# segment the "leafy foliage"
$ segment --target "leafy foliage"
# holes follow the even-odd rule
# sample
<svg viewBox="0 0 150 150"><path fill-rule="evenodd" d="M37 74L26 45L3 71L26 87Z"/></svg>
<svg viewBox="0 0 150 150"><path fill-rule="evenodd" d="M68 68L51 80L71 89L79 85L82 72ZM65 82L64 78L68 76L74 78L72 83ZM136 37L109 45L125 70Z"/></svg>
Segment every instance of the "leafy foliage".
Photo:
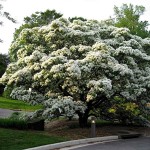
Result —
<svg viewBox="0 0 150 150"><path fill-rule="evenodd" d="M6 69L9 62L9 60L8 56L4 54L0 54L0 77L3 75ZM4 87L1 83L0 86L0 95L3 93L4 89L5 85Z"/></svg>
<svg viewBox="0 0 150 150"><path fill-rule="evenodd" d="M97 112L103 119L115 121L117 120L117 121L122 123L123 124L135 124L140 122L137 122L137 116L141 115L141 113L137 104L129 101L125 101L127 100L123 98L118 96L115 96L109 103L108 105L108 102L106 106L106 104L103 104L101 108L99 108L99 110Z"/></svg>
<svg viewBox="0 0 150 150"><path fill-rule="evenodd" d="M22 129L23 130L24 129L28 129L27 122L26 122L22 120L15 119L5 118L0 118L0 127L5 128L9 128Z"/></svg>
<svg viewBox="0 0 150 150"><path fill-rule="evenodd" d="M4 73L5 71L9 62L9 60L8 55L4 54L0 54L0 69L1 67L0 72L0 78Z"/></svg>
<svg viewBox="0 0 150 150"><path fill-rule="evenodd" d="M69 16L68 20L71 22L73 22L75 20L87 21L88 20L82 17L74 17L70 18Z"/></svg>
<svg viewBox="0 0 150 150"><path fill-rule="evenodd" d="M150 31L148 31L148 27L149 25L148 21L142 21L140 20L141 14L142 16L145 11L145 7L141 6L133 6L132 4L126 5L128 4L123 4L119 9L116 5L114 8L115 16L116 19L115 26L120 27L126 27L130 30L131 34L137 35L143 38L150 37Z"/></svg>

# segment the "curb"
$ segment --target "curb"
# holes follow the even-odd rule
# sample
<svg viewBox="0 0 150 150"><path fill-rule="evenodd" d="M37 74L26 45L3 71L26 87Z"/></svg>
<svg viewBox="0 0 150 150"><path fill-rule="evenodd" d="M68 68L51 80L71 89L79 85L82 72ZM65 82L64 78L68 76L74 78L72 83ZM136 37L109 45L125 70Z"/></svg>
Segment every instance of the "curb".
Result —
<svg viewBox="0 0 150 150"><path fill-rule="evenodd" d="M136 133L132 133L130 134L123 134L118 136L119 139L128 139L142 137L144 135L142 134Z"/></svg>
<svg viewBox="0 0 150 150"><path fill-rule="evenodd" d="M143 134L131 131L127 131L126 130L118 132L119 136L118 134L118 138L121 139L125 139L136 138L144 136L143 135ZM121 134L119 134L119 133L120 133Z"/></svg>
<svg viewBox="0 0 150 150"><path fill-rule="evenodd" d="M25 150L51 150L61 148L72 146L83 144L85 144L95 142L109 141L112 140L118 140L118 136L104 136L106 137L101 137L91 138L76 140L63 142L59 143L46 145L32 148L24 149Z"/></svg>

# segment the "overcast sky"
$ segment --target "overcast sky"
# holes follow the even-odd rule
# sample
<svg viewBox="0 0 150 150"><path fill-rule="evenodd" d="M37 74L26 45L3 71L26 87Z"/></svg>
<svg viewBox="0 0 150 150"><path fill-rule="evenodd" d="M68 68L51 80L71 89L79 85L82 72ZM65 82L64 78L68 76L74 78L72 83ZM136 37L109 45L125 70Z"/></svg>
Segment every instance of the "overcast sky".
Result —
<svg viewBox="0 0 150 150"><path fill-rule="evenodd" d="M142 20L146 20L150 22L150 1L148 0L103 0L105 1L99 0L7 0L3 2L1 2L4 8L4 11L6 11L10 13L12 17L16 19L18 23L16 24L11 23L11 22L4 19L4 24L0 29L0 38L4 39L2 45L0 42L0 53L8 53L8 50L10 46L15 28L18 28L23 22L23 18L27 16L29 16L33 13L37 11L45 11L46 9L50 9L50 10L54 9L58 12L62 13L66 18L70 17L79 16L84 17L90 19L95 19L100 20L107 19L111 16L113 16L113 9L114 5L118 6L118 7L122 5L123 3L127 3L127 4L131 3L135 5L143 5L146 9L146 11L142 18Z"/></svg>

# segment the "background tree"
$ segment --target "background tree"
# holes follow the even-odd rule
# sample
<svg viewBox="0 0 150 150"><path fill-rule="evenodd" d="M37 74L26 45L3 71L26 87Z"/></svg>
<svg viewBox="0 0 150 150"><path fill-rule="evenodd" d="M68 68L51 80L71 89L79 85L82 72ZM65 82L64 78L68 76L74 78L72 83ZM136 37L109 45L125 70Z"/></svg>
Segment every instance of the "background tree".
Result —
<svg viewBox="0 0 150 150"><path fill-rule="evenodd" d="M128 111L128 113L132 113L132 117L139 114L134 113L130 107L140 110L140 113L150 114L146 104L150 101L150 64L149 66L150 57L147 53L150 47L150 39L143 39L138 36L130 34L130 31L126 28L119 28L105 23L94 20L80 21L82 20L75 20L72 22L64 18L60 18L55 20L47 26L33 28L31 29L24 29L16 40L11 46L12 50L17 50L17 61L9 64L5 73L0 80L1 83L7 85L7 88L12 87L13 89L10 96L15 99L20 99L34 104L41 103L44 105L44 109L39 113L46 118L51 118L63 115L70 117L78 113L80 126L86 126L90 112L96 109L106 108L111 113L114 111L120 115L123 111ZM28 90L30 88L32 88L32 92L30 96Z"/></svg>
<svg viewBox="0 0 150 150"><path fill-rule="evenodd" d="M3 75L6 69L8 64L9 64L9 59L8 55L4 54L0 54L0 77Z"/></svg>
<svg viewBox="0 0 150 150"><path fill-rule="evenodd" d="M75 20L87 21L88 20L82 17L79 17L75 16L77 17L75 17L70 18L69 16L68 20L71 22L73 22Z"/></svg>
<svg viewBox="0 0 150 150"><path fill-rule="evenodd" d="M8 56L4 54L0 54L0 77L3 75L6 69L9 62L9 60ZM16 20L13 18L12 18L8 12L3 11L3 7L1 3L0 4L0 17L2 17L6 18L14 23L16 23ZM4 85L1 85L0 83L0 95L3 93ZM1 19L0 21L0 25L2 26L3 25L3 21ZM3 42L2 38L1 40L0 38L0 42ZM0 0L1 1L3 0Z"/></svg>
<svg viewBox="0 0 150 150"><path fill-rule="evenodd" d="M16 23L16 20L10 16L11 15L7 12L3 11L3 7L1 3L0 5L0 15L1 17L5 17L6 18L14 23ZM0 25L3 25L3 21L1 19L0 21ZM0 39L0 42L2 42L2 39Z"/></svg>
<svg viewBox="0 0 150 150"><path fill-rule="evenodd" d="M9 60L8 55L4 54L0 54L0 77L4 74L6 69L9 62ZM1 84L0 85L0 96L3 92L3 90L5 86Z"/></svg>
<svg viewBox="0 0 150 150"><path fill-rule="evenodd" d="M116 6L114 7L115 19L115 26L120 27L127 27L129 30L130 28L131 34L137 35L143 38L150 37L150 31L148 29L149 24L148 21L141 21L140 19L141 15L143 15L145 11L145 7L143 6L137 6L139 5L133 6L132 4L126 5L128 4L123 4L120 8Z"/></svg>
<svg viewBox="0 0 150 150"><path fill-rule="evenodd" d="M14 34L13 41L15 41L18 37L22 30L28 28L39 27L50 24L52 21L56 19L61 17L63 15L59 13L58 13L54 10L47 10L44 12L37 12L33 13L30 17L25 17L24 19L24 23L17 29L16 29ZM10 50L9 52L11 61L16 61L17 56L17 52L15 49L14 51Z"/></svg>

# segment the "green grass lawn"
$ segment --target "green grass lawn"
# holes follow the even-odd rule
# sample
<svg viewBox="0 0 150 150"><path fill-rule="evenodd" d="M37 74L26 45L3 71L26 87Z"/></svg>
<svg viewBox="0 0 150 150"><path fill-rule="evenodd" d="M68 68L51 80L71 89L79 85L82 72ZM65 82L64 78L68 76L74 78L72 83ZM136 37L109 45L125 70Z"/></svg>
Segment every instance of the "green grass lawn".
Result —
<svg viewBox="0 0 150 150"><path fill-rule="evenodd" d="M33 106L29 104L19 100L13 100L2 97L0 97L0 108L10 109L17 110L32 111L34 111L42 108L42 105L37 105Z"/></svg>
<svg viewBox="0 0 150 150"><path fill-rule="evenodd" d="M44 135L44 132L30 131L24 131L16 130L6 129L0 128L0 150L20 150L33 147L49 144L61 142L66 141L68 140L62 137L59 137Z"/></svg>

